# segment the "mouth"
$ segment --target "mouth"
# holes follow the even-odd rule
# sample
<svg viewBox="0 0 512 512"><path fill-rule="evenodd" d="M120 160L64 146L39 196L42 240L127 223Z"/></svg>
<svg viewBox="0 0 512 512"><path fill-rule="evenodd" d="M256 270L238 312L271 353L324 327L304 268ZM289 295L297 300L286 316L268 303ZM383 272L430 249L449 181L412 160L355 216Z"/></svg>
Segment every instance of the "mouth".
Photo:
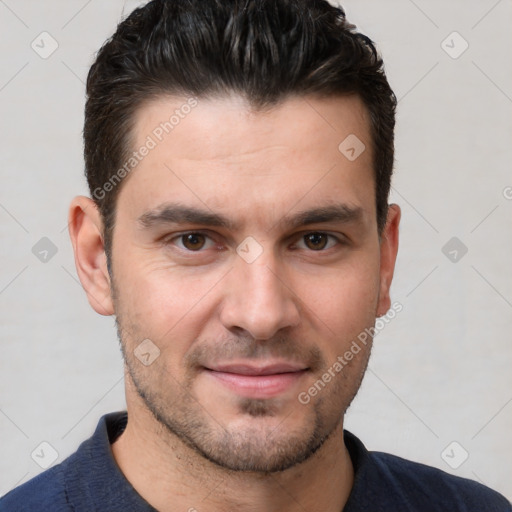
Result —
<svg viewBox="0 0 512 512"><path fill-rule="evenodd" d="M213 365L209 367L204 367L205 372L218 383L235 393L241 396L249 398L258 398L262 399L274 397L284 393L297 385L299 382L310 369L304 365L286 362L276 362L271 364L260 365L244 363L239 363L220 365Z"/></svg>

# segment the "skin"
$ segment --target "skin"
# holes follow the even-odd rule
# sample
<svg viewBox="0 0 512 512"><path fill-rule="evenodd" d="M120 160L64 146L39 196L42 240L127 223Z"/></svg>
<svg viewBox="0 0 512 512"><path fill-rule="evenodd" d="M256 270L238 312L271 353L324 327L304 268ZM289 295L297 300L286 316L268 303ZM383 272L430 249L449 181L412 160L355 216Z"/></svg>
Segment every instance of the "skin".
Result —
<svg viewBox="0 0 512 512"><path fill-rule="evenodd" d="M397 253L400 207L391 204L384 233L378 237L368 113L357 96L330 98L290 98L265 112L254 112L239 96L198 100L198 105L140 162L123 183L119 193L112 251L112 276L108 274L102 238L102 220L91 198L75 197L70 208L70 231L78 274L92 307L101 315L115 315L124 355L128 426L111 448L119 467L140 495L158 510L190 510L289 511L318 510L340 512L353 486L353 467L342 436L344 413L358 390L372 349L370 342L306 405L297 400L299 393L308 390L364 330L390 309L390 290ZM303 368L282 391L267 397L247 397L236 387L228 387L210 368L220 364L244 363L260 366L277 362L291 362ZM178 200L181 205L227 216L236 226L208 226L195 222L163 223L144 228L138 219L145 213ZM136 148L141 146L152 131L187 99L163 96L139 108L135 125ZM294 227L284 221L300 211L341 203L362 209L359 221L345 222L334 220ZM356 134L367 148L355 161L349 161L337 148L349 134ZM146 367L133 352L145 338L160 350L159 356ZM246 237L253 237L261 254L250 264L236 252ZM198 232L206 237L182 238L183 233Z"/></svg>

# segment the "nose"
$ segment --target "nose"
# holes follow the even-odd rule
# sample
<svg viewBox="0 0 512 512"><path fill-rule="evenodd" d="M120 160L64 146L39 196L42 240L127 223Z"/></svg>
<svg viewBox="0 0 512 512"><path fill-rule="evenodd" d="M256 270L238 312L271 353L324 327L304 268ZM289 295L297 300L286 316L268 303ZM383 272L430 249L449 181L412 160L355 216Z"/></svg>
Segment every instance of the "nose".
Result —
<svg viewBox="0 0 512 512"><path fill-rule="evenodd" d="M272 258L265 258L261 255L256 262L248 263L241 258L235 263L235 268L229 274L229 280L225 288L225 295L220 316L222 322L227 330L241 329L257 340L263 340L271 338L282 329L298 326L300 320L299 299L292 291L288 277L272 262Z"/></svg>

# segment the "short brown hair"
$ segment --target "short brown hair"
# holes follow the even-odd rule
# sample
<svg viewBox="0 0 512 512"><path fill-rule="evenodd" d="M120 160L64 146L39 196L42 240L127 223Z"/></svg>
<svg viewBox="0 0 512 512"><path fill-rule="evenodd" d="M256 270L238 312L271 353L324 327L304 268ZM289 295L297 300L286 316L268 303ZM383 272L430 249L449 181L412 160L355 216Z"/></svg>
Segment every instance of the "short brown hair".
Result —
<svg viewBox="0 0 512 512"><path fill-rule="evenodd" d="M394 158L394 133L396 98L387 81L382 61L372 41L347 22L343 9L322 0L154 0L134 11L118 25L116 32L100 49L88 75L84 130L84 151L86 175L90 190L103 219L105 251L109 262L115 215L116 200L121 186L106 186L130 157L135 112L145 101L164 94L176 94L201 98L235 92L245 97L255 109L273 106L293 95L309 95L330 96L356 94L363 100L370 116L378 232L380 236L385 225Z"/></svg>

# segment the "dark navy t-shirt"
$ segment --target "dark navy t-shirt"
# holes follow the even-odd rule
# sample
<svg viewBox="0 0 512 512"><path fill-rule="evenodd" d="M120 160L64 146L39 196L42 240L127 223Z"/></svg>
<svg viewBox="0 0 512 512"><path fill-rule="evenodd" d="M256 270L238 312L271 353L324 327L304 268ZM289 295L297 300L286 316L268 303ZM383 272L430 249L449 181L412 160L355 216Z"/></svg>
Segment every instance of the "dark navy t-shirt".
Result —
<svg viewBox="0 0 512 512"><path fill-rule="evenodd" d="M77 451L65 460L5 495L0 501L0 512L145 512L156 511L135 490L125 478L115 462L110 445L125 429L127 422L127 412L115 412L102 417L93 436L81 444ZM476 482L451 475L434 468L380 452L369 452L358 438L344 430L344 437L355 471L354 485L343 512L434 512L438 511L457 512L512 512L512 506L502 495Z"/></svg>

